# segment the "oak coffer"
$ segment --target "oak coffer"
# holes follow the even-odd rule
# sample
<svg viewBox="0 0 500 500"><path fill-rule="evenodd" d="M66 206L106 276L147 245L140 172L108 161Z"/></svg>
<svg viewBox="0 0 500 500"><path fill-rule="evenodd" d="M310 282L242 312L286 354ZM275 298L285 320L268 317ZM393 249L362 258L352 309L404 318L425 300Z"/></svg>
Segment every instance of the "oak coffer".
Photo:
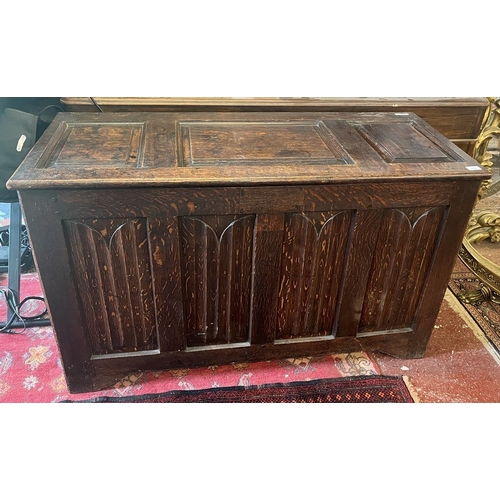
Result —
<svg viewBox="0 0 500 500"><path fill-rule="evenodd" d="M479 187L490 175L476 161L413 113L209 113L60 113L10 180L7 187L18 191L70 391L75 393L103 389L130 372L362 350L376 350L400 357L423 357Z"/></svg>

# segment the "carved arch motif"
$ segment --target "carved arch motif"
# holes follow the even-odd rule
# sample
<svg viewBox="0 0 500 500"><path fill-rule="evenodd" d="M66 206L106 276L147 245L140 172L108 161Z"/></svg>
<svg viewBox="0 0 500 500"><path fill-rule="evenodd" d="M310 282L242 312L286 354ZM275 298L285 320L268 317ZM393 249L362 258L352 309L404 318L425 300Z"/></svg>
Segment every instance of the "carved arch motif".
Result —
<svg viewBox="0 0 500 500"><path fill-rule="evenodd" d="M286 217L284 236L279 295L277 331L276 339L285 339L301 337L328 336L332 334L337 307L337 300L345 269L347 246L351 225L352 214L349 210L336 213L298 213L290 214Z"/></svg>
<svg viewBox="0 0 500 500"><path fill-rule="evenodd" d="M407 328L412 326L417 308L419 298L427 280L433 257L438 244L446 207L437 207L409 213L396 209L386 210L380 224L362 309L359 327L361 333Z"/></svg>
<svg viewBox="0 0 500 500"><path fill-rule="evenodd" d="M82 319L89 325L90 338L93 354L97 355L158 349L156 330L152 281L146 223L146 219L84 219L64 221L66 237L69 241L68 248L71 248L71 264L79 297L83 304L86 317Z"/></svg>
<svg viewBox="0 0 500 500"><path fill-rule="evenodd" d="M180 217L182 283L184 296L186 335L188 347L244 342L249 340L249 331L252 265L254 214L239 218L210 216L197 218L193 217Z"/></svg>

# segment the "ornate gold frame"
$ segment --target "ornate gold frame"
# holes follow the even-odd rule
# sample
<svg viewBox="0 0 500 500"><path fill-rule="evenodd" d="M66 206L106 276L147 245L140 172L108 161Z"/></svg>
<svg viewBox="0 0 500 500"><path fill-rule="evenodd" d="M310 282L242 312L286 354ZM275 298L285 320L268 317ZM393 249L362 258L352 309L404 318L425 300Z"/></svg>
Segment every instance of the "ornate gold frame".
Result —
<svg viewBox="0 0 500 500"><path fill-rule="evenodd" d="M500 215L490 211L484 211L472 217L467 228L459 254L460 259L474 274L480 280L481 284L478 290L464 292L458 297L465 303L476 303L489 300L500 304L500 266L481 255L476 245L487 239L493 242L500 242ZM473 157L484 167L492 171L492 155L488 150L489 141L494 137L500 135L500 98L488 98L490 105L485 115L479 136L474 148ZM483 183L479 192L477 201L494 194L500 191L500 180L494 183L490 180Z"/></svg>

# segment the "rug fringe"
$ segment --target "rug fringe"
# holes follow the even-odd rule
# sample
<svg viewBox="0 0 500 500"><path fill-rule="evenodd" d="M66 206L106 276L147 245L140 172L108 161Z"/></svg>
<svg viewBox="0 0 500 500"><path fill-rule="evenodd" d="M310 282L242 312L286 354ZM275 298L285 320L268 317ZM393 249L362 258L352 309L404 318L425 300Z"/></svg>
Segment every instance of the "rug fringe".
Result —
<svg viewBox="0 0 500 500"><path fill-rule="evenodd" d="M420 399L415 388L414 388L412 384L407 376L402 376L403 380L409 392L415 403L421 403Z"/></svg>

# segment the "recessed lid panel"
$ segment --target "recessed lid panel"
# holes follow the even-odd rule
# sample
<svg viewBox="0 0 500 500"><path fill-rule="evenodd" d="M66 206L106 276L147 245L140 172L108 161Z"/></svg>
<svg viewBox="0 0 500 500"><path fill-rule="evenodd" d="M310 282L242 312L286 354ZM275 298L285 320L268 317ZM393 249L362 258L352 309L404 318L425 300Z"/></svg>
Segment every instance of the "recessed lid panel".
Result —
<svg viewBox="0 0 500 500"><path fill-rule="evenodd" d="M130 123L119 125L112 123L91 124L85 123L68 124L61 133L56 145L50 152L46 162L38 164L38 168L51 167L61 169L84 167L101 168L110 167L133 168L138 166L140 145L144 130L143 123Z"/></svg>
<svg viewBox="0 0 500 500"><path fill-rule="evenodd" d="M178 137L180 144L179 165L186 166L252 165L256 166L277 164L306 165L332 165L354 163L345 152L332 132L322 121L250 122L221 121L213 123L209 122L179 122Z"/></svg>
<svg viewBox="0 0 500 500"><path fill-rule="evenodd" d="M412 163L460 161L460 157L455 154L445 145L438 145L438 141L434 138L430 137L414 122L402 123L396 127L392 124L380 123L367 124L356 127L358 131L373 148L389 163Z"/></svg>

